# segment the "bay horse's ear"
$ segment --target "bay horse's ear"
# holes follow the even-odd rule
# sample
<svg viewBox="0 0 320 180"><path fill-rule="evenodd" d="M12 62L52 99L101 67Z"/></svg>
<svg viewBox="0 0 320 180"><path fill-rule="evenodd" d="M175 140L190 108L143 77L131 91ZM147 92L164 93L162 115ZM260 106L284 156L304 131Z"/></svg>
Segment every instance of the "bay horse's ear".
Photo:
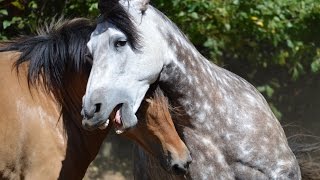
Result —
<svg viewBox="0 0 320 180"><path fill-rule="evenodd" d="M148 99L150 98L146 99L146 103L147 102L150 104L153 102L152 99Z"/></svg>

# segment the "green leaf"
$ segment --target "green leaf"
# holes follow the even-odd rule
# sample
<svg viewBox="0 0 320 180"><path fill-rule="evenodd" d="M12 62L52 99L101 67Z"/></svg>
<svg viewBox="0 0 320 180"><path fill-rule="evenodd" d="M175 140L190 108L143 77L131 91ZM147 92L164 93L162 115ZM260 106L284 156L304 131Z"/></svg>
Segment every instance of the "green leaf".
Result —
<svg viewBox="0 0 320 180"><path fill-rule="evenodd" d="M297 68L295 66L292 71L292 78L293 80L297 80L300 74Z"/></svg>
<svg viewBox="0 0 320 180"><path fill-rule="evenodd" d="M215 40L211 38L208 38L206 42L203 44L205 48L206 47L213 47L215 44Z"/></svg>
<svg viewBox="0 0 320 180"><path fill-rule="evenodd" d="M91 12L97 10L98 10L98 3L94 3L90 5L92 6L89 7L89 11Z"/></svg>
<svg viewBox="0 0 320 180"><path fill-rule="evenodd" d="M0 9L0 14L4 15L8 15L8 11L5 9Z"/></svg>
<svg viewBox="0 0 320 180"><path fill-rule="evenodd" d="M259 86L257 87L256 87L258 91L262 93L265 92L266 87L264 86Z"/></svg>
<svg viewBox="0 0 320 180"><path fill-rule="evenodd" d="M266 93L269 98L273 96L274 92L274 89L272 88L268 85L266 87Z"/></svg>
<svg viewBox="0 0 320 180"><path fill-rule="evenodd" d="M5 29L10 26L11 26L11 21L4 20L2 24L3 24L3 29Z"/></svg>
<svg viewBox="0 0 320 180"><path fill-rule="evenodd" d="M22 21L22 17L18 17L17 16L13 17L11 21L13 22L11 23L15 23L21 21Z"/></svg>
<svg viewBox="0 0 320 180"><path fill-rule="evenodd" d="M291 48L295 47L294 46L294 45L291 40L288 39L287 42L287 46Z"/></svg>
<svg viewBox="0 0 320 180"><path fill-rule="evenodd" d="M264 93L270 98L272 97L274 93L274 89L269 85L265 85L261 86L258 86L257 89L259 92Z"/></svg>
<svg viewBox="0 0 320 180"><path fill-rule="evenodd" d="M11 4L21 10L24 10L25 9L24 5L17 0L13 2L11 2Z"/></svg>
<svg viewBox="0 0 320 180"><path fill-rule="evenodd" d="M229 25L228 23L224 25L226 30L229 31L231 28L230 23Z"/></svg>
<svg viewBox="0 0 320 180"><path fill-rule="evenodd" d="M312 62L310 66L311 66L311 71L314 73L318 72L320 69L320 59L316 59L316 60Z"/></svg>
<svg viewBox="0 0 320 180"><path fill-rule="evenodd" d="M195 12L193 12L189 15L194 19L199 19L199 17L197 13Z"/></svg>
<svg viewBox="0 0 320 180"><path fill-rule="evenodd" d="M18 26L19 29L23 29L25 26L25 24L23 23L19 23Z"/></svg>
<svg viewBox="0 0 320 180"><path fill-rule="evenodd" d="M269 105L272 111L277 118L278 119L280 120L282 117L282 113L276 108L274 104L270 103Z"/></svg>
<svg viewBox="0 0 320 180"><path fill-rule="evenodd" d="M35 1L31 1L28 5L28 7L32 8L33 9L37 9L38 7L37 3Z"/></svg>

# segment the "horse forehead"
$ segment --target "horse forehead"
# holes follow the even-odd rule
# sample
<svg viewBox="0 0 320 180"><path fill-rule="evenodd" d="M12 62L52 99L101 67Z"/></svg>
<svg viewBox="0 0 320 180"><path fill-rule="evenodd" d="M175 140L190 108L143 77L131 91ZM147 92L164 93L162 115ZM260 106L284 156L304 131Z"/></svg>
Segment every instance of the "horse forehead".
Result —
<svg viewBox="0 0 320 180"><path fill-rule="evenodd" d="M108 29L108 24L110 24L106 21L102 22L98 24L97 25L95 29L92 34L92 37L95 36L99 35L104 32Z"/></svg>
<svg viewBox="0 0 320 180"><path fill-rule="evenodd" d="M92 39L97 39L98 41L96 42L100 42L108 40L111 36L116 34L121 35L123 34L115 25L107 21L104 21L98 24L97 25L95 29L91 34L90 41L94 40ZM104 35L104 37L100 37L103 35Z"/></svg>
<svg viewBox="0 0 320 180"><path fill-rule="evenodd" d="M104 23L101 23L99 27L97 27L95 31L91 34L90 40L88 41L87 46L88 47L90 52L95 54L99 54L98 56L100 56L99 51L100 52L104 53L104 52L109 49L109 42L112 37L117 37L126 36L121 32L123 31L118 30L115 26L110 23L106 23L108 22Z"/></svg>

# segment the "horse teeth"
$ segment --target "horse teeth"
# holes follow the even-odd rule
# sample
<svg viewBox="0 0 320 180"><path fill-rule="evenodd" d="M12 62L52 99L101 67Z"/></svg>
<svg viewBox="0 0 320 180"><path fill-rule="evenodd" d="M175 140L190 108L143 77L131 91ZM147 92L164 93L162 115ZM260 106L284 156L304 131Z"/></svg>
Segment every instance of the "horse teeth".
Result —
<svg viewBox="0 0 320 180"><path fill-rule="evenodd" d="M125 130L119 129L117 131L116 129L116 134L122 134L124 131Z"/></svg>
<svg viewBox="0 0 320 180"><path fill-rule="evenodd" d="M107 121L100 126L99 127L100 130L103 130L107 128L109 124L109 119L107 119Z"/></svg>

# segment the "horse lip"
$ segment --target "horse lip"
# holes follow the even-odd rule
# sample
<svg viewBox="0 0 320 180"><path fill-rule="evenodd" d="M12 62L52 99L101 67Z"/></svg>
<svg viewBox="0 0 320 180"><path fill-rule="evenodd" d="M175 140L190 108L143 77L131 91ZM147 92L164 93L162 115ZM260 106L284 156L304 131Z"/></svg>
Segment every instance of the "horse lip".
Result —
<svg viewBox="0 0 320 180"><path fill-rule="evenodd" d="M104 122L106 123L104 123L98 127L100 130L104 130L105 129L109 126L110 120L108 119Z"/></svg>
<svg viewBox="0 0 320 180"><path fill-rule="evenodd" d="M104 125L109 119L107 118L102 118L96 117L94 116L93 118L89 119L84 118L82 121L82 126L85 130L92 131L97 129Z"/></svg>
<svg viewBox="0 0 320 180"><path fill-rule="evenodd" d="M113 113L112 112L116 112L115 111L117 108L120 109L122 104L119 104L113 108L113 110L110 115L108 116L106 116L106 113L98 114L100 113L95 113L93 117L89 118L88 118L85 116L83 116L82 124L83 128L89 131L92 131L98 129L98 128L102 130L107 128L108 127L110 123L109 119L112 119L112 123L114 123L114 117L111 117ZM125 129L122 127L117 130L120 130L122 134L123 131L124 132Z"/></svg>
<svg viewBox="0 0 320 180"><path fill-rule="evenodd" d="M121 114L121 110L123 103L118 104L112 111L113 117L110 118L114 119L112 121L114 125L114 127L116 134L121 134L126 130L123 125L123 120ZM119 118L118 120L116 119Z"/></svg>

